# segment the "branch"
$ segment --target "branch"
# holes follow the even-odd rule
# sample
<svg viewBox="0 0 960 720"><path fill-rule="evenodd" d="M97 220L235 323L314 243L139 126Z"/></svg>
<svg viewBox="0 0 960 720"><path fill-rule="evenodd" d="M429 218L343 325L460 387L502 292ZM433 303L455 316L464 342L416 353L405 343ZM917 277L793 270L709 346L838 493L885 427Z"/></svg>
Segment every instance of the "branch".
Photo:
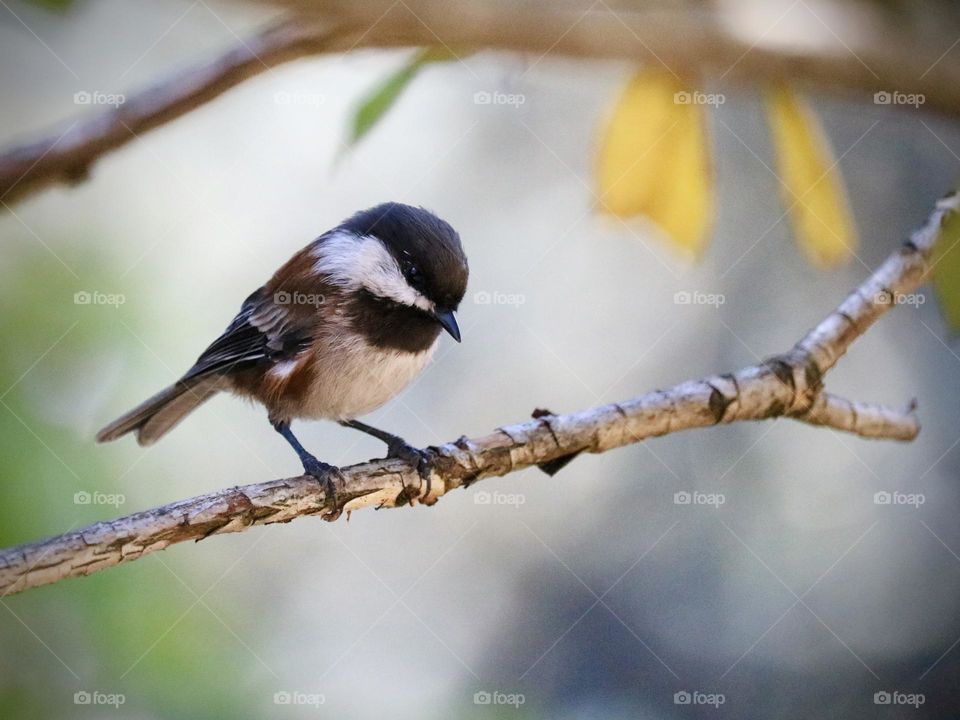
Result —
<svg viewBox="0 0 960 720"><path fill-rule="evenodd" d="M76 121L65 130L61 129L38 141L10 149L0 154L0 201L10 204L55 183L79 183L87 178L93 164L102 156L126 144L145 132L171 121L212 100L243 81L282 63L304 56L344 48L335 41L345 33L345 24L309 25L282 23L250 38L209 63L199 65L128 98L122 105L89 118Z"/></svg>
<svg viewBox="0 0 960 720"><path fill-rule="evenodd" d="M432 461L430 491L427 495L415 467L394 458L343 467L344 482L337 496L347 512L368 506L387 507L420 503L431 505L455 488L465 488L483 478L503 475L584 452L597 453L677 431L747 420L787 417L872 438L912 440L920 430L912 406L903 411L845 400L822 391L824 377L855 339L895 305L890 300L915 291L925 279L933 247L945 218L960 209L960 196L954 193L940 200L927 222L838 308L787 353L734 373L709 377L627 400L565 415L548 415L499 429L484 437L459 440L426 450ZM226 489L92 526L53 538L0 551L0 597L69 577L90 574L187 540L202 540L206 537L333 511L333 501L311 477L302 476Z"/></svg>
<svg viewBox="0 0 960 720"><path fill-rule="evenodd" d="M367 0L363 2L274 0L272 4L286 7L294 18L254 36L213 61L192 68L131 97L120 107L78 122L35 142L0 153L0 201L10 204L52 184L84 181L96 160L151 129L171 121L213 99L248 78L300 57L363 48L426 46L453 48L464 54L480 48L597 58L612 58L665 66L679 75L719 77L725 82L751 86L780 81L872 101L873 92L899 92L920 95L926 107L960 118L960 64L942 59L939 44L906 26L891 28L889 18L862 6L837 3L831 22L838 29L857 28L851 37L842 39L826 26L816 38L805 25L802 36L775 42L765 35L744 31L745 19L717 9L644 10L645 2L531 0L523 3L450 3L445 0Z"/></svg>

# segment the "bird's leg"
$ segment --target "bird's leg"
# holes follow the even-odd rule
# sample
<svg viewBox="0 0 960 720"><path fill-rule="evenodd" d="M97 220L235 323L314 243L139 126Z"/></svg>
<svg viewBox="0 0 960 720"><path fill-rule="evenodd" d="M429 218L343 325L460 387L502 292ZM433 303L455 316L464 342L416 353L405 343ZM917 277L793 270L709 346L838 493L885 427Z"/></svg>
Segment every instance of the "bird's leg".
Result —
<svg viewBox="0 0 960 720"><path fill-rule="evenodd" d="M304 448L292 432L289 422L271 420L272 426L294 449L302 463L305 473L317 479L324 488L325 492L333 501L333 510L323 515L323 519L330 521L336 520L342 512L338 501L335 480L343 480L339 468L321 461Z"/></svg>
<svg viewBox="0 0 960 720"><path fill-rule="evenodd" d="M387 457L400 459L410 463L416 468L421 479L426 485L426 496L429 496L431 488L430 471L431 460L427 453L412 446L399 436L373 427L357 420L340 421L341 425L358 430L378 439L385 443L388 449Z"/></svg>
<svg viewBox="0 0 960 720"><path fill-rule="evenodd" d="M406 449L417 451L399 436L378 429L356 420L340 421L341 425L355 429L377 438L386 444L388 448L388 455L391 457L400 457L404 454L408 454Z"/></svg>

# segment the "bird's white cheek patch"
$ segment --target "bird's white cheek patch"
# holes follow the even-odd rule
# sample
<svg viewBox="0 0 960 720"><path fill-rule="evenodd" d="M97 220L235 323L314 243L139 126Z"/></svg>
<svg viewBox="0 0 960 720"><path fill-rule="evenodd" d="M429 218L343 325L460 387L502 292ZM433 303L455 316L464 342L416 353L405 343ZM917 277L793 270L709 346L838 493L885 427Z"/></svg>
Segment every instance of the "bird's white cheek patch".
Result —
<svg viewBox="0 0 960 720"><path fill-rule="evenodd" d="M428 312L434 311L434 304L409 285L393 257L380 240L372 237L361 237L344 232L327 239L313 251L317 259L314 268L317 273L325 276L332 282L346 289L355 290L363 287L376 296L389 299L401 304L418 307Z"/></svg>
<svg viewBox="0 0 960 720"><path fill-rule="evenodd" d="M435 304L420 294L416 292L416 298L413 304L417 307L427 312L432 314L435 310Z"/></svg>

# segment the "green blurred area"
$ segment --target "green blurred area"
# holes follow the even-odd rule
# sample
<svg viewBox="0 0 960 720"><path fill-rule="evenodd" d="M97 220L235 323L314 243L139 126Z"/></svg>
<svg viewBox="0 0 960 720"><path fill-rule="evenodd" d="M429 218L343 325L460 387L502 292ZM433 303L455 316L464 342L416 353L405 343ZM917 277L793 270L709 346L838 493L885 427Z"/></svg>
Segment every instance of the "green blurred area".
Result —
<svg viewBox="0 0 960 720"><path fill-rule="evenodd" d="M237 646L227 633L206 633L215 618L170 569L170 558L141 562L1 599L10 622L0 623L0 644L18 651L0 655L0 717L22 720L95 716L112 708L69 704L76 691L116 693L136 699L137 709L157 717L236 718L254 717L242 691L222 681L223 667L235 670ZM76 504L76 492L122 494L125 486L93 440L57 418L50 404L59 390L68 390L80 360L102 354L101 349L131 336L117 331L120 321L136 329L137 315L123 306L78 305L74 293L109 287L112 294L125 293L115 280L120 274L91 240L89 255L66 257L58 264L37 242L0 273L0 336L7 339L6 351L0 354L0 375L8 385L0 390L0 499L0 546L15 545L137 509L124 506Z"/></svg>

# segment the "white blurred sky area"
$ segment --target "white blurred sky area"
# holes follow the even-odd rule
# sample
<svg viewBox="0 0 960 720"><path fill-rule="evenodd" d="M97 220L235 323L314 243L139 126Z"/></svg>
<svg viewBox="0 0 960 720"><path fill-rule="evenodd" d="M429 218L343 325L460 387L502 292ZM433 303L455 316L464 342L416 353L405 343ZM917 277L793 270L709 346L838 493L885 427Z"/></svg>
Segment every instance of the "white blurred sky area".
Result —
<svg viewBox="0 0 960 720"><path fill-rule="evenodd" d="M470 286L461 311L462 345L442 340L436 361L407 392L366 419L423 446L525 419L536 406L569 412L746 365L787 349L889 253L959 175L960 131L941 117L826 98L816 99L845 176L863 243L855 261L830 273L806 265L781 214L763 111L755 91L723 87L727 102L710 114L718 187L716 234L702 262L688 266L643 221L624 223L592 213L598 128L631 68L624 64L483 53L426 68L380 125L353 151L342 148L353 107L408 53L363 51L284 64L101 160L86 183L37 194L0 217L1 277L40 265L55 291L35 348L5 338L3 352L18 376L74 322L78 323L22 381L35 412L63 428L49 449L68 462L91 457L108 468L125 506L75 509L69 498L97 481L65 474L63 497L24 497L21 513L37 517L38 534L146 508L222 487L296 474L298 461L267 423L263 409L220 396L149 451L129 441L93 447L95 429L178 376L233 317L242 300L298 248L354 211L388 199L425 205L458 228L470 260ZM941 716L956 708L960 530L957 526L959 351L929 294L921 306L900 308L867 333L829 376L828 387L851 398L901 405L916 396L924 431L914 443L873 442L784 420L682 433L575 462L552 479L533 470L480 483L427 509L363 512L333 526L307 519L173 549L111 573L112 585L170 571L203 596L210 610L191 661L169 671L230 685L252 717L686 717L880 717L875 692L925 693L926 704L905 717ZM102 109L73 103L76 92L129 93L237 42L263 19L237 6L208 3L81 1L62 17L18 2L0 8L0 140L8 146ZM70 596L86 578L4 601L24 622L0 612L1 667L20 666L64 698L62 717L73 717L77 681L58 661L126 696L126 717L173 717L165 703L149 696L150 674L104 672L111 644L84 642L97 628L76 628ZM299 423L298 435L321 459L344 465L379 455L381 444L329 423ZM120 308L76 306L69 300L78 290L124 294ZM689 709L673 701L680 691L724 694L723 706ZM879 491L924 494L921 507L875 505ZM476 692L522 693L522 707L475 704ZM323 694L323 706L273 704L280 691ZM676 304L680 291L722 294L720 307ZM679 491L722 494L720 506L675 504ZM475 92L521 93L521 105L475 104ZM165 613L208 612L183 590ZM233 663L213 669L204 655L206 646L225 647ZM47 452L27 433L23 445Z"/></svg>

